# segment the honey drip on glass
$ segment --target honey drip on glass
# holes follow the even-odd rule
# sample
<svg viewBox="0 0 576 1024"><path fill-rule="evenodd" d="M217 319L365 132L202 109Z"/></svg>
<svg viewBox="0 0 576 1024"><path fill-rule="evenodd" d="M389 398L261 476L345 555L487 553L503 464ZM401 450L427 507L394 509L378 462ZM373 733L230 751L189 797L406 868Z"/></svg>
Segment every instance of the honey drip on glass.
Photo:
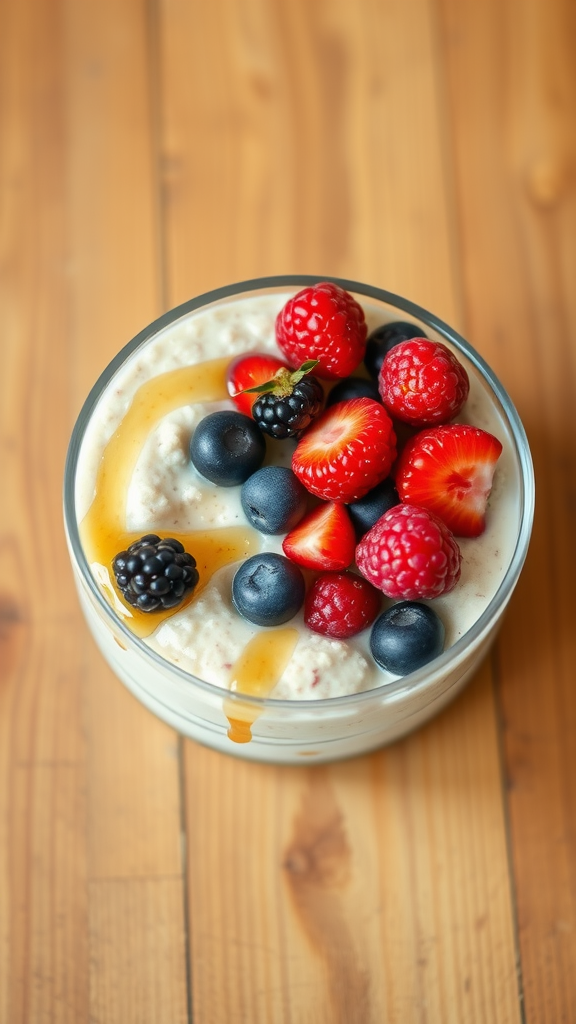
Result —
<svg viewBox="0 0 576 1024"><path fill-rule="evenodd" d="M284 671L294 651L299 635L297 630L292 628L270 630L257 634L246 646L233 666L230 673L230 691L247 695L262 698L268 697ZM260 709L248 703L229 700L224 702L224 711L230 726L227 735L235 743L246 743L252 739L251 726L260 713Z"/></svg>
<svg viewBox="0 0 576 1024"><path fill-rule="evenodd" d="M260 549L259 535L248 526L189 532L146 531L179 539L196 560L200 579L194 591L177 609L145 613L124 602L112 582L111 564L115 555L143 536L143 531L133 532L126 531L126 507L129 485L142 448L149 433L164 416L178 408L198 402L208 402L228 398L225 375L229 359L225 358L176 369L155 377L141 385L118 428L104 449L96 480L95 497L80 526L80 535L87 559L113 607L133 633L141 637L149 636L164 619L185 607L203 588L217 569L231 562L248 557Z"/></svg>

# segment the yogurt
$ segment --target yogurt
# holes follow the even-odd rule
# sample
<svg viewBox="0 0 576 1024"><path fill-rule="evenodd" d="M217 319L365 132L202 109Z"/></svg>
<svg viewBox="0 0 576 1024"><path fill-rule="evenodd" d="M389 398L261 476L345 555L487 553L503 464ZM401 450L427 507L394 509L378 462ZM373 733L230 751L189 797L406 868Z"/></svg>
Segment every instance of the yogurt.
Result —
<svg viewBox="0 0 576 1024"><path fill-rule="evenodd" d="M281 629L263 629L241 618L231 602L231 581L241 559L260 551L282 551L282 537L259 534L248 525L240 503L240 487L219 488L202 478L189 461L190 440L198 423L208 413L234 406L226 395L225 368L239 354L259 351L279 355L273 329L277 312L298 287L265 294L251 294L208 305L184 315L155 332L122 363L101 392L91 412L79 446L74 483L74 513L84 555L97 588L109 604L109 622L103 631L102 600L97 624L81 587L84 605L100 645L106 647L108 660L117 661L118 649L126 649L126 630L141 639L156 665L174 666L181 681L186 675L213 688L276 702L329 702L374 690L396 692L402 681L379 668L369 652L369 629L348 640L334 640L311 632L304 623L302 611ZM485 532L476 539L458 538L462 554L462 576L454 590L430 603L446 625L446 649L461 649L463 640L483 616L509 571L517 546L523 512L518 496L522 491L516 441L507 416L488 383L461 351L455 350L470 376L470 395L459 419L497 435L503 445L488 505ZM135 613L120 600L111 581L111 560L117 552L143 534L154 533L179 537L200 565L200 585L187 605L162 613ZM355 293L365 312L369 332L387 320L407 319L407 315ZM266 463L289 465L296 442L267 439ZM427 326L422 331L449 345L449 339ZM252 725L258 716L235 719Z"/></svg>

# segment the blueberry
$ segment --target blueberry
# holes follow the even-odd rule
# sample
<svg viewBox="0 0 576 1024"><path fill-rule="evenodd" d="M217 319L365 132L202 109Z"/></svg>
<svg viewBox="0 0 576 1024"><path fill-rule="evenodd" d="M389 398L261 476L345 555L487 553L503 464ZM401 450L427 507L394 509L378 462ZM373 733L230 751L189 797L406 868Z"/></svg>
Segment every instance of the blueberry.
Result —
<svg viewBox="0 0 576 1024"><path fill-rule="evenodd" d="M401 502L392 479L388 477L360 499L347 505L348 510L358 537L362 537L377 521L383 515L391 508Z"/></svg>
<svg viewBox="0 0 576 1024"><path fill-rule="evenodd" d="M191 440L190 451L191 460L196 469L206 478L219 486L233 486L242 483L261 466L265 453L265 441L263 435L251 418L235 411L219 411L208 415L200 421Z"/></svg>
<svg viewBox="0 0 576 1024"><path fill-rule="evenodd" d="M364 364L369 373L374 379L378 378L382 363L388 351L396 345L405 340L416 337L427 337L422 328L412 323L399 321L381 325L372 332L368 339L364 360Z"/></svg>
<svg viewBox="0 0 576 1024"><path fill-rule="evenodd" d="M263 626L275 626L285 622L293 617L303 604L305 588L304 578L298 566L282 555L271 553L263 553L251 557L242 564L234 576L232 587L232 597L235 607L242 616L255 624Z"/></svg>
<svg viewBox="0 0 576 1024"><path fill-rule="evenodd" d="M265 466L255 473L242 485L241 496L242 506L247 519L254 528L265 534L280 534L289 532L304 515L307 505L307 491L294 474L291 469L278 466Z"/></svg>
<svg viewBox="0 0 576 1024"><path fill-rule="evenodd" d="M379 402L381 402L381 400L377 386L373 381L361 378L350 377L342 380L331 390L326 402L326 408L338 402L361 397L367 397Z"/></svg>
<svg viewBox="0 0 576 1024"><path fill-rule="evenodd" d="M370 642L371 653L379 666L396 675L405 675L419 668L440 654L443 650L445 631L443 623L436 613L428 606L417 602L404 601L393 606L377 618L371 631Z"/></svg>

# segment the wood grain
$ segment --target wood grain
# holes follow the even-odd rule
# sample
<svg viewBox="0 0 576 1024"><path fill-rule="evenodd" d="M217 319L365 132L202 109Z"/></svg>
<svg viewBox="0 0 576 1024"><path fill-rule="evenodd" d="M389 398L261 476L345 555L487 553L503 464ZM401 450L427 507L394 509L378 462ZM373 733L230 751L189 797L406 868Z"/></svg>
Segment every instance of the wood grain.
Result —
<svg viewBox="0 0 576 1024"><path fill-rule="evenodd" d="M241 1024L463 1024L555 1024L574 1019L576 937L574 614L576 469L572 406L576 385L576 136L575 9L569 0L486 0L481 4L443 0L50 0L0 0L0 1024ZM461 329L492 364L516 402L529 433L539 483L533 546L494 653L464 694L427 728L388 749L347 763L297 770L245 763L183 741L136 703L104 666L83 626L70 574L61 522L61 478L69 433L84 396L111 356L162 309L231 280L285 272L340 274L405 294Z"/></svg>
<svg viewBox="0 0 576 1024"><path fill-rule="evenodd" d="M192 977L195 1014L200 1021L417 1021L425 1011L435 1020L489 1020L494 1008L504 1022L520 1019L495 712L487 670L467 696L426 732L370 760L303 773L235 764L188 743L186 765ZM353 11L346 4L168 3L162 5L163 126L170 170L164 179L168 295L171 303L189 297L191 282L200 288L281 269L355 273L422 300L457 322L461 282L443 139L446 131L437 66L436 32L430 5L360 4ZM386 150L385 141L398 137L403 120L413 126L426 161L415 160L409 142ZM394 87L407 44L418 54L418 73ZM284 237L284 265L275 265L269 255ZM225 160L216 124L226 133ZM183 52L192 45L193 60L185 66ZM207 73L216 88L205 95ZM207 239L200 252L190 239Z"/></svg>
<svg viewBox="0 0 576 1024"><path fill-rule="evenodd" d="M107 1023L180 1021L187 1016L187 979L184 938L184 887L181 848L178 742L175 733L144 710L110 673L92 648L84 672L84 708L86 741L88 917L90 961L89 1019ZM70 247L74 272L71 290L76 355L71 370L75 394L82 396L118 348L161 311L154 128L149 27L146 5L133 1L120 4L88 2L67 7L68 81L70 144Z"/></svg>
<svg viewBox="0 0 576 1024"><path fill-rule="evenodd" d="M574 738L576 727L574 615L576 611L573 582L576 557L574 528L576 453L572 411L576 389L576 301L573 284L576 261L576 188L574 178L576 147L576 76L572 57L576 38L576 15L572 4L531 2L520 17L517 3L477 5L474 12L448 0L443 0L440 9L451 105L464 262L466 310L470 336L505 380L527 426L534 458L538 490L535 529L528 561L498 645L499 684L526 1015L527 1022L570 1021L576 1005L576 862L574 840ZM489 64L495 73L480 87L477 75Z"/></svg>
<svg viewBox="0 0 576 1024"><path fill-rule="evenodd" d="M0 504L0 569L2 656L0 667L0 1017L3 1022L56 1019L66 1023L87 1018L88 960L86 923L85 752L80 701L82 649L74 635L80 621L66 563L67 557L61 522L61 478L70 424L66 375L60 372L68 357L65 212L66 198L63 56L61 9L55 4L2 4L0 40L1 121L3 141L0 147L0 239L2 351L0 426L2 461L2 498Z"/></svg>
<svg viewBox="0 0 576 1024"><path fill-rule="evenodd" d="M234 280L275 273L329 273L364 280L410 296L457 325L459 304L458 264L442 140L430 7L428 0L415 0L409 6L395 0L366 0L353 6L345 1L223 0L207 5L200 0L162 0L160 25L162 85L162 155L168 300L171 306L203 291ZM405 54L411 54L412 74L404 74ZM432 256L424 238L434 246Z"/></svg>
<svg viewBox="0 0 576 1024"><path fill-rule="evenodd" d="M0 1014L2 1021L39 1021L126 1020L125 1003L118 1000L117 952L134 948L133 932L149 922L137 956L122 958L125 991L170 990L177 1020L187 1015L177 740L174 733L143 711L101 665L83 626L69 572L61 521L61 484L67 439L82 397L115 350L160 310L146 11L138 4L40 4L4 5L1 37L3 86L2 209L2 263L12 271L2 284L2 320L8 337L6 388L2 410L2 439L11 485L3 500L1 533L3 668L0 693L3 767L0 801L2 828ZM162 928L153 929L158 907L145 885L129 887L128 912L100 914L100 901L108 898L104 882L124 875L170 892ZM158 1007L149 997L137 1020L159 1020ZM103 948L117 951L110 957L101 956ZM166 963L171 980L163 984Z"/></svg>
<svg viewBox="0 0 576 1024"><path fill-rule="evenodd" d="M91 971L90 986L90 1024L107 1024L112 1020L128 1024L139 1024L144 1021L154 1024L186 1024L188 1017L186 987L182 983L179 965L183 962L185 942L182 893L180 879L138 878L93 881L89 885Z"/></svg>

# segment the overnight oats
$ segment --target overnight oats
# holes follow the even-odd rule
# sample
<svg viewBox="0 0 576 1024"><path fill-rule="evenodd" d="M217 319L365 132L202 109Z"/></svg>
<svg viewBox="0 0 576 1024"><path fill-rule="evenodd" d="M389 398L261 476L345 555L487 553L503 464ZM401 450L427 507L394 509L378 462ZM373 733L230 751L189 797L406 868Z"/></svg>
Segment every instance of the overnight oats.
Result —
<svg viewBox="0 0 576 1024"><path fill-rule="evenodd" d="M117 675L145 705L184 734L220 750L255 759L289 763L329 760L365 752L406 734L439 710L468 680L489 646L521 570L529 540L533 510L533 474L524 430L504 390L476 352L446 325L413 304L380 290L353 282L284 276L243 283L206 294L166 314L135 338L108 367L85 403L71 441L65 479L65 519L73 567L83 610L99 648Z"/></svg>

